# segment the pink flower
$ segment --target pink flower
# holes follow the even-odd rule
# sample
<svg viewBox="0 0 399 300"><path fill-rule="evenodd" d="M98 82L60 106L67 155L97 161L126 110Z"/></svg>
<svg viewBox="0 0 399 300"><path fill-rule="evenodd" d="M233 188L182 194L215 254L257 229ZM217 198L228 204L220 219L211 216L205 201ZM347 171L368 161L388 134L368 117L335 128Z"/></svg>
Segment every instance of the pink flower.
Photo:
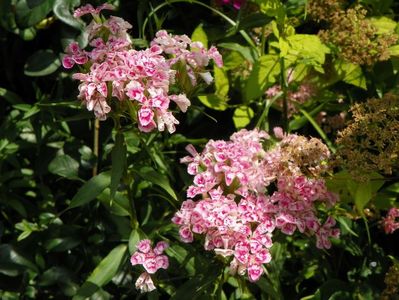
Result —
<svg viewBox="0 0 399 300"><path fill-rule="evenodd" d="M103 9L113 9L112 5L104 4L96 8L89 4L77 9L73 15L77 18L90 13L94 19L85 29L89 39L90 51L80 49L76 42L71 43L66 49L66 53L62 60L64 68L70 69L76 64L86 65L82 72L74 74L73 78L80 81L79 90L79 97L86 105L88 110L94 111L96 117L104 121L111 110L111 104L117 99L116 106L129 111L126 115L131 116L132 121L137 121L139 130L143 132L149 132L157 128L160 132L166 129L172 134L179 123L170 109L170 102L174 101L182 112L186 112L191 104L185 93L192 91L176 91L176 94L171 93L171 87L188 86L175 81L180 80L177 74L175 63L183 62L191 82L191 90L197 83L197 79L208 72L206 68L212 59L220 67L222 63L222 57L215 47L206 50L200 42L192 42L187 35L173 36L162 30L157 33L149 48L142 50L135 50L127 32L133 26L121 18L112 16L107 19L99 16ZM120 105L119 101L131 101L136 103L126 105ZM137 119L132 113L137 108Z"/></svg>
<svg viewBox="0 0 399 300"><path fill-rule="evenodd" d="M74 42L72 42L67 46L66 50L65 50L67 54L63 57L62 62L64 68L68 69L72 68L75 64L81 65L85 64L88 60L88 57L86 53L79 47L78 43Z"/></svg>
<svg viewBox="0 0 399 300"><path fill-rule="evenodd" d="M74 11L73 17L77 18L87 14L98 15L103 10L113 10L115 9L114 6L108 3L105 3L95 8L90 4L80 7Z"/></svg>
<svg viewBox="0 0 399 300"><path fill-rule="evenodd" d="M388 212L386 217L382 219L382 223L386 234L391 234L397 230L398 228L399 230L399 220L397 220L399 217L399 209L394 207L393 206Z"/></svg>
<svg viewBox="0 0 399 300"><path fill-rule="evenodd" d="M143 240L142 240L138 242L137 247L138 251L139 251L146 254L150 252L151 250L151 241L147 239Z"/></svg>
<svg viewBox="0 0 399 300"><path fill-rule="evenodd" d="M156 289L156 288L152 280L150 275L146 272L145 272L141 274L136 281L135 285L136 289L140 289L141 294L142 293L146 292L150 292Z"/></svg>
<svg viewBox="0 0 399 300"><path fill-rule="evenodd" d="M269 251L273 244L273 232L277 230L287 235L292 235L297 231L308 236L316 236L316 246L320 248L331 248L330 238L339 238L339 229L334 227L336 222L331 215L322 226L317 215L317 203L325 203L324 207L329 208L337 199L328 192L324 181L321 177L308 178L301 171L301 166L292 164L293 172L287 174L281 171L287 164L281 161L286 148L296 144L299 138L303 143L309 141L296 135L286 135L279 129L275 129L276 134L280 139L271 150L264 150L262 142L270 137L266 132L255 130L242 130L232 135L229 141L209 141L202 152L198 153L191 144L186 150L191 154L180 161L188 164L187 170L189 174L194 176L193 184L187 188L187 196L196 200L189 199L182 204L181 208L171 220L178 225L181 240L188 243L193 241L195 233L205 237L204 248L231 260L230 271L242 275L246 272L250 281L256 281L263 273L263 264L269 263L272 257ZM268 186L273 183L274 193L268 196ZM319 164L330 154L322 152Z"/></svg>
<svg viewBox="0 0 399 300"><path fill-rule="evenodd" d="M183 94L179 94L181 95L173 95L169 98L177 104L179 108L182 112L186 112L188 107L192 104L191 103L189 99Z"/></svg>
<svg viewBox="0 0 399 300"><path fill-rule="evenodd" d="M263 273L263 269L261 265L255 264L250 264L247 269L248 273L249 280L253 282L258 280Z"/></svg>
<svg viewBox="0 0 399 300"><path fill-rule="evenodd" d="M154 117L154 112L148 107L144 107L144 106L140 108L138 112L138 117L139 123L140 125L145 127L149 125L150 123L154 123L153 119Z"/></svg>
<svg viewBox="0 0 399 300"><path fill-rule="evenodd" d="M152 249L152 242L147 239L138 242L136 246L137 250L131 257L130 261L133 266L139 264L143 266L146 271L140 275L136 282L136 288L141 290L141 292L147 292L156 289L151 278L149 274L154 274L159 268L167 269L169 265L169 261L167 256L162 254L167 247L168 247L168 243L162 241L158 242L154 249Z"/></svg>

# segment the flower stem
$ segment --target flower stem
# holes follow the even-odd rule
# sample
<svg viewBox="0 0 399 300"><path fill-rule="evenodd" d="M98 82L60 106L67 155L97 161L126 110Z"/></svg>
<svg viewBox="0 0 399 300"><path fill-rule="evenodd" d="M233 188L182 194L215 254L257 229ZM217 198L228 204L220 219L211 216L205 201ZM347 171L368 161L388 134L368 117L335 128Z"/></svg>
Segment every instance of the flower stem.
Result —
<svg viewBox="0 0 399 300"><path fill-rule="evenodd" d="M98 171L98 166L99 148L99 134L100 124L99 119L96 118L94 122L94 127L93 146L93 154L94 154L96 158L93 168L93 177L97 175Z"/></svg>

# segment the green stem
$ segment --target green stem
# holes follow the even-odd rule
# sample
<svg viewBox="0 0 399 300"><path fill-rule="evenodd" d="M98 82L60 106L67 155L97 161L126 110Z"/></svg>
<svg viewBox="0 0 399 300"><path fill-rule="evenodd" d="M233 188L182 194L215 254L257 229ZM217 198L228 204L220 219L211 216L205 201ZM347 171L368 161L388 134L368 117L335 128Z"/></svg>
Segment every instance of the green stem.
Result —
<svg viewBox="0 0 399 300"><path fill-rule="evenodd" d="M149 18L159 10L168 5L175 3L185 2L199 5L204 7L210 10L221 17L227 22L234 27L237 27L237 23L233 20L221 12L217 10L206 4L196 0L172 0L168 1L163 2L165 3L159 5L150 12L145 20L144 19L142 30L142 36L144 39L145 33L145 31ZM256 45L255 44L247 33L243 30L239 30L239 32L250 46L255 49L256 49Z"/></svg>
<svg viewBox="0 0 399 300"><path fill-rule="evenodd" d="M299 110L306 118L312 125L318 133L323 140L324 140L331 151L333 153L337 152L336 151L336 149L325 133L320 127L314 119L309 113L302 109L299 109Z"/></svg>
<svg viewBox="0 0 399 300"><path fill-rule="evenodd" d="M135 183L135 181L132 174L132 176L127 175L129 176L126 176L127 181L126 183L127 187L129 207L130 221L132 229L136 230L139 226L139 224L137 218L137 211L134 202L134 194L135 194L132 187Z"/></svg>
<svg viewBox="0 0 399 300"><path fill-rule="evenodd" d="M265 101L265 106L263 111L260 117L257 122L255 127L261 129L263 129L267 131L269 130L269 123L266 118L267 118L269 111L269 110L272 105L282 94L282 92L277 93L272 99L268 100L267 98Z"/></svg>
<svg viewBox="0 0 399 300"><path fill-rule="evenodd" d="M93 145L93 153L96 158L96 160L94 164L92 173L93 177L97 175L98 171L98 166L99 148L99 135L100 123L99 119L96 118L94 122Z"/></svg>
<svg viewBox="0 0 399 300"><path fill-rule="evenodd" d="M285 64L284 57L280 57L280 84L282 92L283 106L283 127L285 132L288 132L289 127L288 124L288 101L287 96L288 84L285 72Z"/></svg>
<svg viewBox="0 0 399 300"><path fill-rule="evenodd" d="M267 26L263 26L262 31L261 42L260 47L260 51L259 51L261 56L265 54L266 37L266 32Z"/></svg>

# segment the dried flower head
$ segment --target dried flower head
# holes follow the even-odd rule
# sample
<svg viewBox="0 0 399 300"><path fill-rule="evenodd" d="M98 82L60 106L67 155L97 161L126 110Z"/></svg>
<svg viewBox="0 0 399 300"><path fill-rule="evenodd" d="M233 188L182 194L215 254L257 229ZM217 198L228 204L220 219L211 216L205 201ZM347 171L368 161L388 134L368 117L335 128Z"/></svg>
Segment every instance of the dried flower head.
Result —
<svg viewBox="0 0 399 300"><path fill-rule="evenodd" d="M381 295L381 300L387 300L396 299L399 292L399 265L396 261L389 269L385 276L384 283L385 281L386 287L384 290Z"/></svg>
<svg viewBox="0 0 399 300"><path fill-rule="evenodd" d="M337 143L339 147L336 159L336 165L346 168L351 174L360 179L373 172L381 172L387 174L391 174L394 168L397 168L399 152L399 96L392 94L386 94L380 99L372 98L363 103L354 104L351 109L353 119L346 128L338 133Z"/></svg>
<svg viewBox="0 0 399 300"><path fill-rule="evenodd" d="M379 61L383 61L390 58L388 49L391 45L395 44L398 39L397 35L393 34L378 34L376 29L366 17L367 12L362 6L358 5L352 8L343 9L342 5L342 1L335 1L331 0L327 1L314 0L309 2L308 10L311 17L316 20L325 22L327 25L327 30L320 30L319 34L322 40L333 47L337 48L336 54L349 62L364 65L371 65Z"/></svg>
<svg viewBox="0 0 399 300"><path fill-rule="evenodd" d="M342 10L343 6L344 0L311 0L307 1L307 12L309 16L313 19L317 21L328 21L336 11L341 10Z"/></svg>

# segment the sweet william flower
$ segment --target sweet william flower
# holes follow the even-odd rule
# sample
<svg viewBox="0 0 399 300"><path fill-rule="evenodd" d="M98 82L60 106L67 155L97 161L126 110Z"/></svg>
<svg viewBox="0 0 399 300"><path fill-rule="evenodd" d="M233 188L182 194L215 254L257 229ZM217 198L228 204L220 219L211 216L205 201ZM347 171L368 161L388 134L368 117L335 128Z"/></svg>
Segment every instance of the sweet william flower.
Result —
<svg viewBox="0 0 399 300"><path fill-rule="evenodd" d="M195 86L200 78L204 77L205 82L210 83L210 74L206 68L212 59L217 66L223 66L222 57L215 47L206 50L200 42L194 42L186 35L177 36L171 35L162 30L157 33L149 48L142 50L135 50L127 31L133 27L120 17L111 16L107 19L100 17L101 10L114 8L107 4L95 8L89 4L75 10L75 18L91 14L94 20L86 27L91 51L80 49L75 41L66 48L66 54L63 58L63 64L65 68L72 68L76 64L84 64L86 69L73 75L74 79L80 80L79 91L79 97L89 110L94 111L95 116L101 120L105 120L114 105L121 107L128 107L124 105L119 105L119 101L130 101L134 110L129 111L132 120L137 121L139 130L143 132L150 132L156 129L173 133L179 123L171 111L170 103L174 102L179 110L186 112L191 103L182 89L178 77L176 63L183 64L191 81L191 89ZM131 115L132 111L138 112L136 117ZM175 95L170 91L176 91Z"/></svg>
<svg viewBox="0 0 399 300"><path fill-rule="evenodd" d="M138 265L142 265L145 270L138 278L135 284L136 288L143 292L148 292L154 290L155 286L150 275L150 274L154 274L160 269L167 269L169 266L169 260L167 256L163 254L164 250L169 246L167 242L162 241L158 242L154 248L152 248L152 243L149 239L145 239L140 241L136 244L137 251L132 254L130 261L133 266Z"/></svg>
<svg viewBox="0 0 399 300"><path fill-rule="evenodd" d="M335 219L329 216L322 226L319 219L316 205L323 202L325 207L330 208L337 199L327 189L321 175L325 168L318 168L329 155L321 141L285 133L279 127L275 131L280 140L271 149L265 150L262 142L270 138L266 132L255 130L242 130L232 135L229 141L209 141L202 152L198 153L192 145L185 147L191 156L182 157L181 162L188 164L187 172L194 176L193 183L187 190L188 198L171 220L179 227L179 234L182 241L188 243L194 240L194 233L205 236L204 248L231 260L230 269L232 274L247 275L250 281L257 281L263 273L264 265L269 263L272 258L269 250L273 245L273 234L277 230L287 235L298 233L316 237L316 247L326 249L331 247L330 237L338 238L339 230L335 227ZM302 172L303 166L312 167L316 177L308 177ZM272 183L274 193L268 194L268 187ZM302 152L293 154L298 148Z"/></svg>
<svg viewBox="0 0 399 300"><path fill-rule="evenodd" d="M138 278L135 283L136 290L137 289L139 289L141 293L150 292L156 289L151 277L147 272L143 272Z"/></svg>
<svg viewBox="0 0 399 300"><path fill-rule="evenodd" d="M384 230L386 234L391 234L395 232L395 231L399 229L399 209L394 207L389 210L386 217L382 219L382 222Z"/></svg>

